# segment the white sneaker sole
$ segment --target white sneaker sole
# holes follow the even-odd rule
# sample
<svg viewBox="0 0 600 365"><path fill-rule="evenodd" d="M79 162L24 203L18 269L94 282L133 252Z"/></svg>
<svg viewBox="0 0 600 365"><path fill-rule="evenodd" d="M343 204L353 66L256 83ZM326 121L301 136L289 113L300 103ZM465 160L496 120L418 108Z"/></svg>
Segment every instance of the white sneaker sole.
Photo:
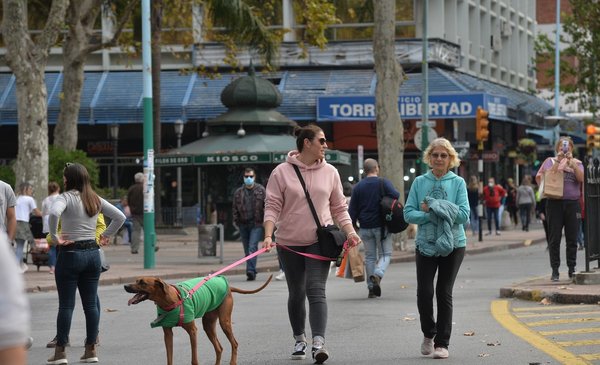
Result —
<svg viewBox="0 0 600 365"><path fill-rule="evenodd" d="M306 354L302 355L291 355L291 359L294 360L304 360L306 358Z"/></svg>

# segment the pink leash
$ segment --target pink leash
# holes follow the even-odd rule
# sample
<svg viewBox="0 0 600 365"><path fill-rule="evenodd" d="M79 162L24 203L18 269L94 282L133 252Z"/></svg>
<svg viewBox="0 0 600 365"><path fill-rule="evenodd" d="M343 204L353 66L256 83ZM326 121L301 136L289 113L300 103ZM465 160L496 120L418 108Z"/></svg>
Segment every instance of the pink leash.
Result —
<svg viewBox="0 0 600 365"><path fill-rule="evenodd" d="M166 308L160 308L168 312L180 306L179 320L177 326L181 326L183 324L184 316L184 307L183 302L188 299L203 285L209 280L218 275L246 261L263 253L268 249L263 248L251 254L215 272L210 274L197 284L193 288L187 292L185 298L180 297L180 299L175 303ZM177 290L178 294L179 296L179 290Z"/></svg>

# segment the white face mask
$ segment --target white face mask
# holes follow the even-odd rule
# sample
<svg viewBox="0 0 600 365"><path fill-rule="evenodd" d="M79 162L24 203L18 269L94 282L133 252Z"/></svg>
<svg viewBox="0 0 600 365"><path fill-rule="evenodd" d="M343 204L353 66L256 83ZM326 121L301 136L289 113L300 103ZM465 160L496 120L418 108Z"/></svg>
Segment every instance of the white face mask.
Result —
<svg viewBox="0 0 600 365"><path fill-rule="evenodd" d="M488 184L489 187L494 187L494 183L491 182L489 183Z"/></svg>

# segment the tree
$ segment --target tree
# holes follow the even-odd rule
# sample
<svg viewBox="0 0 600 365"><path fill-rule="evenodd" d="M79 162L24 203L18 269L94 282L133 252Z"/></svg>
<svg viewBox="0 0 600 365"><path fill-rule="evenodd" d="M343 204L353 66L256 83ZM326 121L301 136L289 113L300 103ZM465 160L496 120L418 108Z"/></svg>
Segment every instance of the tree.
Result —
<svg viewBox="0 0 600 365"><path fill-rule="evenodd" d="M600 83L598 79L598 66L597 61L600 57L600 5L597 1L583 0L570 0L571 13L562 15L563 22L561 35L560 84L560 90L571 95L566 98L570 102L578 100L582 109L597 114L599 109L598 100L600 93ZM554 60L555 41L549 39L547 35L541 34L536 41L536 57L539 65L544 65L548 77L553 79L554 67L548 60ZM551 89L554 85L548 85Z"/></svg>
<svg viewBox="0 0 600 365"><path fill-rule="evenodd" d="M15 167L16 183L27 181L31 182L35 189L34 196L38 202L45 196L48 178L48 137L47 114L47 91L44 79L44 74L50 49L56 42L64 21L69 0L53 0L44 28L34 40L29 32L26 14L26 1L18 0L3 0L3 11L2 32L6 48L5 60L15 76L18 117L18 135L19 145Z"/></svg>
<svg viewBox="0 0 600 365"><path fill-rule="evenodd" d="M76 149L78 140L78 121L84 78L84 68L87 57L92 53L101 49L115 45L136 4L140 0L129 0L121 7L122 13L119 21L111 37L106 40L99 39L94 32L98 17L101 11L101 7L105 7L105 11L112 13L117 9L115 1L107 0L79 0L70 2L65 20L68 31L63 46L63 75L62 96L57 124L54 130L54 138L55 144L66 151L72 151Z"/></svg>
<svg viewBox="0 0 600 365"><path fill-rule="evenodd" d="M381 167L382 175L390 179L394 185L399 190L401 201L404 202L404 170L403 166L404 142L404 131L398 108L399 90L403 80L404 72L395 55L395 21L396 7L395 0L380 0L374 2L374 19L373 50L376 76L377 80L375 94L375 107L379 163Z"/></svg>

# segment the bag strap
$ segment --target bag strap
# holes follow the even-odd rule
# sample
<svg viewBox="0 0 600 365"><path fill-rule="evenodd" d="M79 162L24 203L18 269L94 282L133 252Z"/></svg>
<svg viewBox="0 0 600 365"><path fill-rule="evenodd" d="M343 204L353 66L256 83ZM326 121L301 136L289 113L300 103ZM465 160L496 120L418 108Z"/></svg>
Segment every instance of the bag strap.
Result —
<svg viewBox="0 0 600 365"><path fill-rule="evenodd" d="M293 164L292 165L296 173L304 191L306 197L314 219L317 225L317 228L321 227L321 225L317 214L307 189L303 178L297 165Z"/></svg>

